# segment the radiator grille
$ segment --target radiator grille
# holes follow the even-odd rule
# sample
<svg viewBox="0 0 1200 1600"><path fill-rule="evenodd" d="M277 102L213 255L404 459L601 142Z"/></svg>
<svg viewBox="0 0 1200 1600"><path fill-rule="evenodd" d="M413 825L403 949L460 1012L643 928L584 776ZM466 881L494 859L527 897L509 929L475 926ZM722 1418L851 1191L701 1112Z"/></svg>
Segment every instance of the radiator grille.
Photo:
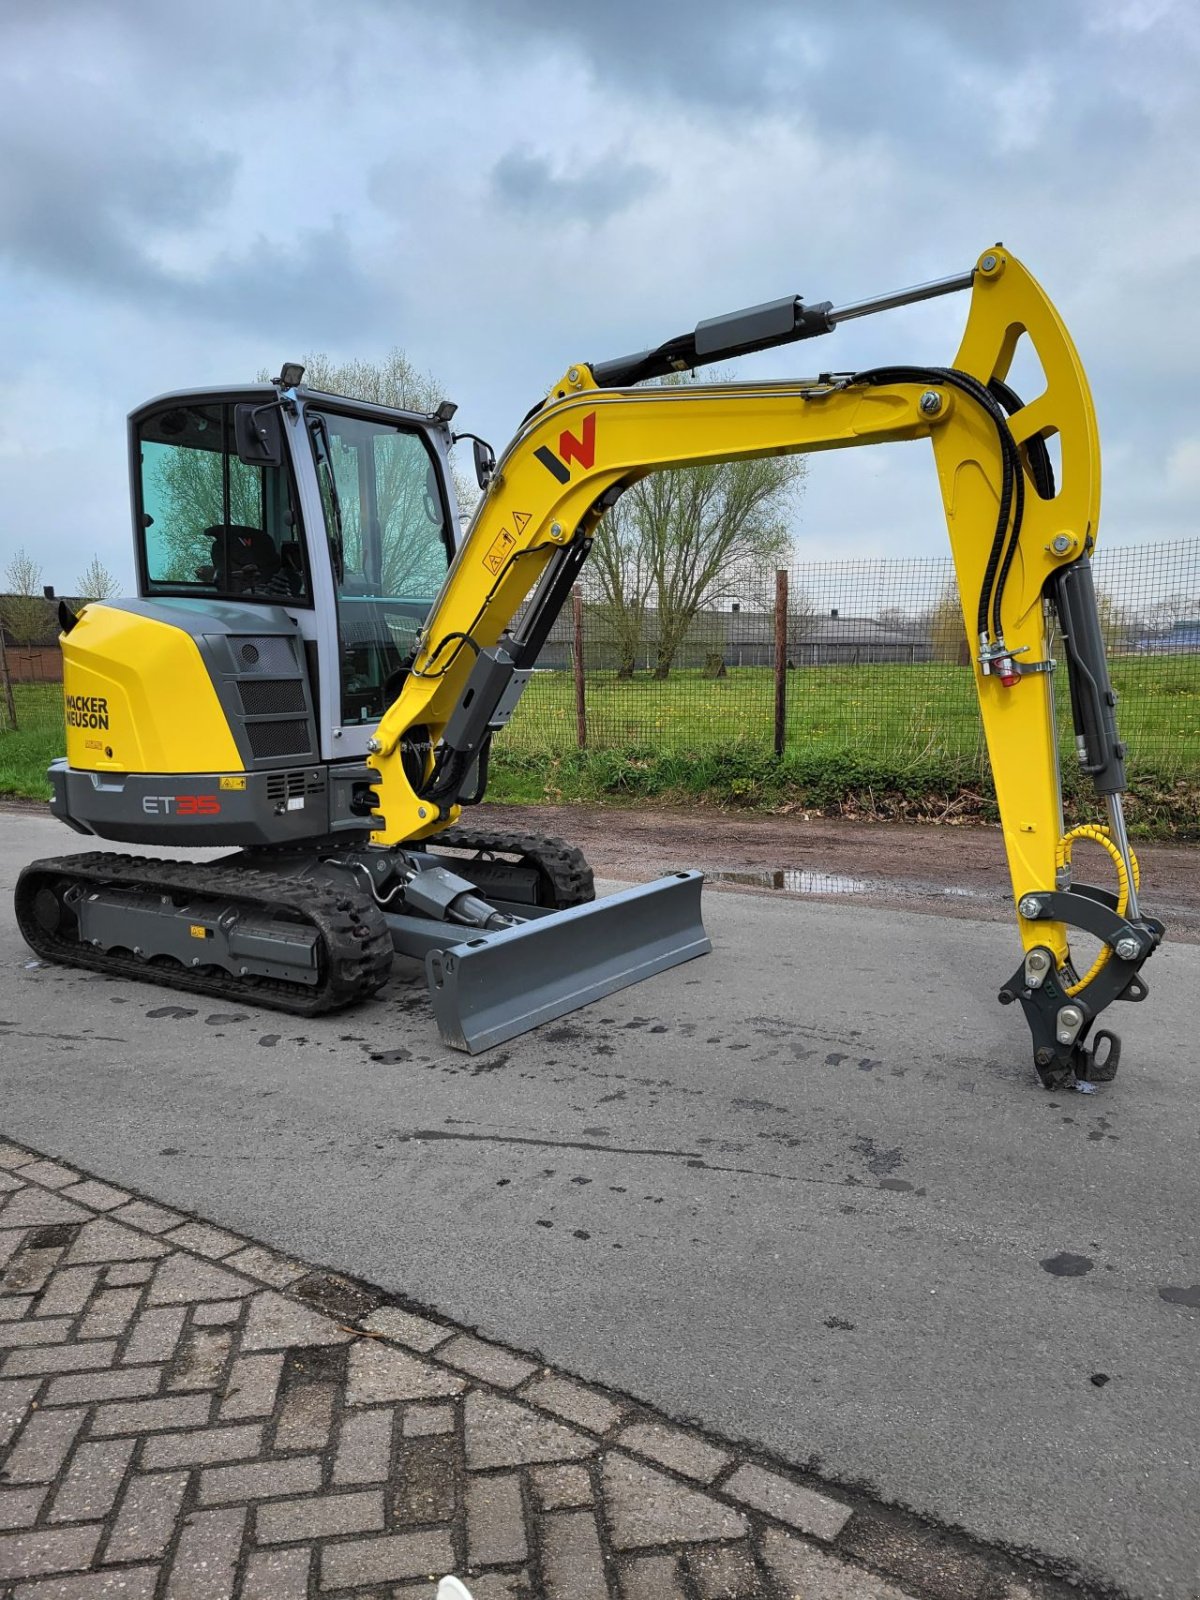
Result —
<svg viewBox="0 0 1200 1600"><path fill-rule="evenodd" d="M252 716L304 713L306 709L304 685L302 680L243 679L238 684L243 712Z"/></svg>
<svg viewBox="0 0 1200 1600"><path fill-rule="evenodd" d="M253 723L245 724L254 758L268 759L311 752L309 724L307 719Z"/></svg>

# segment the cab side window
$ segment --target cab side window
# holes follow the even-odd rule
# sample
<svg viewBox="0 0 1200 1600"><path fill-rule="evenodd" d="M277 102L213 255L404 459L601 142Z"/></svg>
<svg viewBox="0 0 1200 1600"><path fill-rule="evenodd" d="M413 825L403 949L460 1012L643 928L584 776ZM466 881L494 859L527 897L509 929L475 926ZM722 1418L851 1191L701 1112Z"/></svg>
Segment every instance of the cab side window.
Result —
<svg viewBox="0 0 1200 1600"><path fill-rule="evenodd" d="M290 603L309 603L309 586L286 467L251 466L239 460L233 436L233 403L181 403L144 420L139 431L141 467L141 531L149 593L205 594Z"/></svg>

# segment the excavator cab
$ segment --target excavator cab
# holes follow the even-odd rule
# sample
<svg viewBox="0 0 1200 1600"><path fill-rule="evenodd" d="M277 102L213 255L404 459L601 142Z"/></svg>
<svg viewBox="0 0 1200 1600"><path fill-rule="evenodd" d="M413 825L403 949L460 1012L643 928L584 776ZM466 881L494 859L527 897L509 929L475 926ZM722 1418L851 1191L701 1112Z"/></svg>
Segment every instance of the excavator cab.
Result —
<svg viewBox="0 0 1200 1600"><path fill-rule="evenodd" d="M289 613L312 690L315 728L285 730L257 736L280 759L310 752L314 741L324 761L364 757L370 731L400 690L420 630L454 555L458 515L448 463L449 423L435 415L405 413L299 389L296 383L282 396L277 388L167 395L142 406L129 420L139 596L159 603L210 601L271 608Z"/></svg>

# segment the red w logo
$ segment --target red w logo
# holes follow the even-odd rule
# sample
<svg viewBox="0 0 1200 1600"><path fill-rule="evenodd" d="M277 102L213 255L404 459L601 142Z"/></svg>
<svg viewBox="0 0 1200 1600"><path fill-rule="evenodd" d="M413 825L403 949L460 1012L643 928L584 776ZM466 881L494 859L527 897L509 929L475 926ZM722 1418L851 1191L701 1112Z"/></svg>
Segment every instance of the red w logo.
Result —
<svg viewBox="0 0 1200 1600"><path fill-rule="evenodd" d="M577 439L571 432L565 431L560 435L559 452L564 462L569 465L575 459L585 470L593 467L595 456L596 415L593 411L584 420L581 439Z"/></svg>
<svg viewBox="0 0 1200 1600"><path fill-rule="evenodd" d="M583 421L581 437L577 437L567 429L560 434L557 457L548 447L543 446L534 451L535 456L559 482L566 484L570 478L570 464L577 461L584 470L591 469L594 463L596 448L596 412L587 415Z"/></svg>

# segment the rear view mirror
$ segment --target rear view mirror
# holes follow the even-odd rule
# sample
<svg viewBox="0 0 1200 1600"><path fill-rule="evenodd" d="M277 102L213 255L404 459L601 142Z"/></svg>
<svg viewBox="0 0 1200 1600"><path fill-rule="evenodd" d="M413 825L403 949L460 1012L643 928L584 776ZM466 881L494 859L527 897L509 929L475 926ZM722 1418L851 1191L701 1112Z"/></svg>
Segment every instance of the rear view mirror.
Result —
<svg viewBox="0 0 1200 1600"><path fill-rule="evenodd" d="M284 449L282 424L278 402L268 402L262 405L240 404L234 408L234 430L237 453L240 460L249 466L279 467L283 465Z"/></svg>
<svg viewBox="0 0 1200 1600"><path fill-rule="evenodd" d="M485 492L496 470L496 458L492 447L485 441L479 438L473 438L473 452L476 477L480 490Z"/></svg>

